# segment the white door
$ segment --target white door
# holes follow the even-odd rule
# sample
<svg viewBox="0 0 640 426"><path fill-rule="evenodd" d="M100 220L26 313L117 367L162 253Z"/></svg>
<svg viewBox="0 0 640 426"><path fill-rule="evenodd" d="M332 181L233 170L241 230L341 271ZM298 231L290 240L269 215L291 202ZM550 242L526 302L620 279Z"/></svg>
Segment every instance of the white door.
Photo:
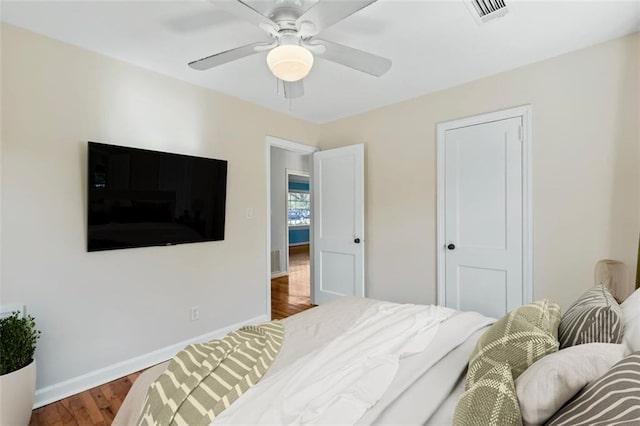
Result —
<svg viewBox="0 0 640 426"><path fill-rule="evenodd" d="M341 296L347 295L364 297L364 145L355 145L313 153L313 220L313 295L315 304L321 304Z"/></svg>
<svg viewBox="0 0 640 426"><path fill-rule="evenodd" d="M480 312L488 316L499 317L526 301L523 285L523 155L522 132L523 118L519 116L510 118L446 129L443 133L444 148L444 238L440 238L440 252L444 254L445 305L459 310Z"/></svg>

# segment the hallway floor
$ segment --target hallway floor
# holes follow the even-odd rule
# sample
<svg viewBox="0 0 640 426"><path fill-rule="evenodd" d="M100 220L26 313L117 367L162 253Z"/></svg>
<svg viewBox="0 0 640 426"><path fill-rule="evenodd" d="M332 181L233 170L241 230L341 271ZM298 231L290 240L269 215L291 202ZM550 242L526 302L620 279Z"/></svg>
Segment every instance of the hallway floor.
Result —
<svg viewBox="0 0 640 426"><path fill-rule="evenodd" d="M286 317L313 307L310 300L310 252L309 245L302 245L290 247L289 260L289 275L277 278L271 279L271 287L272 319L280 319Z"/></svg>

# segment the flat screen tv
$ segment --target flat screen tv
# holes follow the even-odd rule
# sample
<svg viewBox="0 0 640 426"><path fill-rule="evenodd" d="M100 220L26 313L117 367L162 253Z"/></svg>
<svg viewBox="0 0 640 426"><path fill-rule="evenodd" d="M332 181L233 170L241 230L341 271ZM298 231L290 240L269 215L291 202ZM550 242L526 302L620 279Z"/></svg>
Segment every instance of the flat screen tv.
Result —
<svg viewBox="0 0 640 426"><path fill-rule="evenodd" d="M89 142L88 147L88 217L87 250L94 251L224 240L225 226L227 161Z"/></svg>

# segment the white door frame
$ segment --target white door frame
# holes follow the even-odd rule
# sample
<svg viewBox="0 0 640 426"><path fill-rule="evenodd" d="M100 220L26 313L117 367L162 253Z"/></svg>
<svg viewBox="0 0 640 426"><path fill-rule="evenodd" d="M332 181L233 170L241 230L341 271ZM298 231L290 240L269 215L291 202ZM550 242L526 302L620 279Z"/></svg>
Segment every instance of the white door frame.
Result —
<svg viewBox="0 0 640 426"><path fill-rule="evenodd" d="M266 278L265 282L266 296L266 314L269 319L271 318L271 258L270 254L271 250L271 158L271 147L275 147L303 154L313 154L319 148L267 135L265 138L265 166L266 174L265 178L266 184L266 207L265 215L266 237L266 269L265 274ZM310 283L311 291L313 291L313 270L311 270ZM313 239L312 230L310 228L310 248L311 250ZM313 184L310 180L310 192ZM310 266L313 268L313 262ZM313 293L311 298L313 301Z"/></svg>
<svg viewBox="0 0 640 426"><path fill-rule="evenodd" d="M533 203L532 150L532 108L530 104L521 106L461 119L444 122L437 125L437 245L436 249L437 259L437 305L445 306L445 214L445 132L448 130L512 118L522 117L522 188L523 204L522 208L523 244L522 251L523 261L523 304L533 302Z"/></svg>

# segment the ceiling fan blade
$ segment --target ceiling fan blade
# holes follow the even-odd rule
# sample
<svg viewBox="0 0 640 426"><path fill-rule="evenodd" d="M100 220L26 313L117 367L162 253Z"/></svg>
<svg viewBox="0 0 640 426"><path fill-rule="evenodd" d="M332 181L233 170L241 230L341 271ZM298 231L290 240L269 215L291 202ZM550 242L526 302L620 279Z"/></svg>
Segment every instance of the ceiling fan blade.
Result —
<svg viewBox="0 0 640 426"><path fill-rule="evenodd" d="M294 82L282 81L283 85L283 94L285 99L293 99L304 96L304 89L303 80L299 80Z"/></svg>
<svg viewBox="0 0 640 426"><path fill-rule="evenodd" d="M278 25L273 21L246 3L241 0L210 0L216 5L239 18L243 19L258 26L265 31L273 36L278 32Z"/></svg>
<svg viewBox="0 0 640 426"><path fill-rule="evenodd" d="M366 52L340 44L324 40L314 39L311 45L320 45L325 47L324 53L318 54L318 57L364 72L371 75L379 77L385 74L391 68L392 60Z"/></svg>
<svg viewBox="0 0 640 426"><path fill-rule="evenodd" d="M260 48L264 46L270 46L271 43L257 42L218 53L188 63L189 67L198 70L206 70L241 58L261 52Z"/></svg>
<svg viewBox="0 0 640 426"><path fill-rule="evenodd" d="M304 39L318 34L322 31L375 2L376 0L318 0L315 4L296 20L296 26L300 34Z"/></svg>
<svg viewBox="0 0 640 426"><path fill-rule="evenodd" d="M321 55L325 53L326 49L326 47L320 44L313 44L310 42L306 42L304 41L300 44L315 55Z"/></svg>
<svg viewBox="0 0 640 426"><path fill-rule="evenodd" d="M275 40L269 43L262 43L254 47L254 49L256 53L270 50L278 46L279 45L277 40Z"/></svg>

